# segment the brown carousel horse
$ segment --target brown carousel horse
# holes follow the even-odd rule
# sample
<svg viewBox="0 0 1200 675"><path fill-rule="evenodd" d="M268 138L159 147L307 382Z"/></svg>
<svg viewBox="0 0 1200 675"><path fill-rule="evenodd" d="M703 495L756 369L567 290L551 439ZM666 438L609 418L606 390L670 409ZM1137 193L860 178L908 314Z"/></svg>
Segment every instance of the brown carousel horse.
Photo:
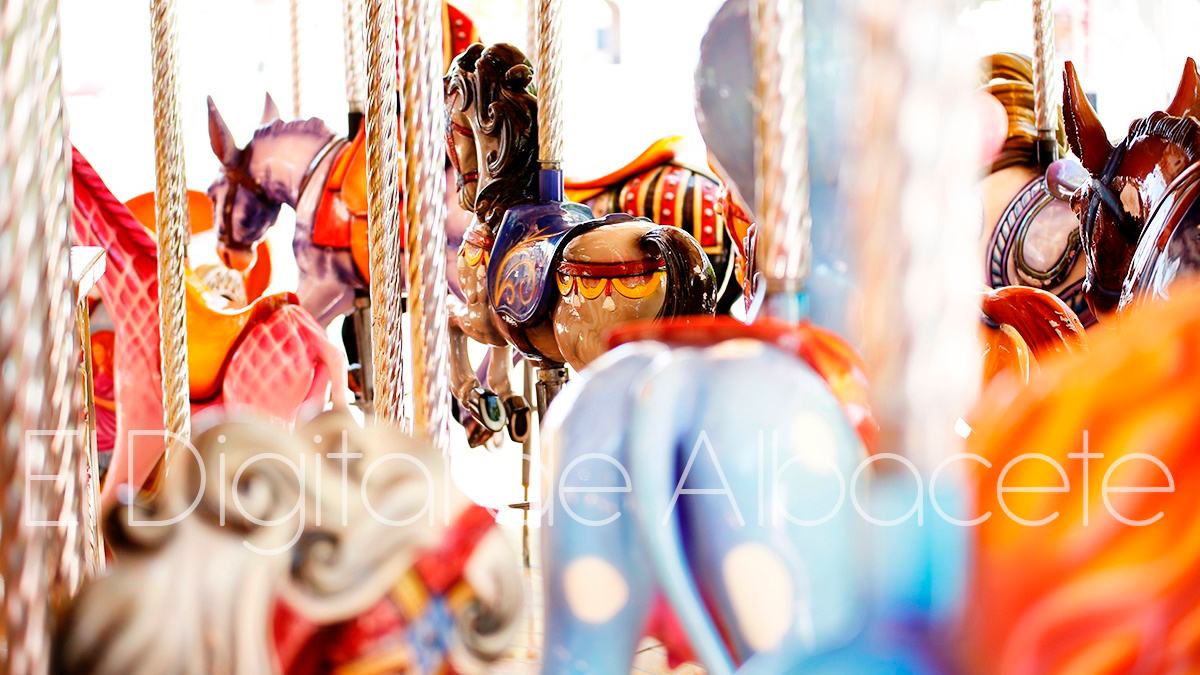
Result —
<svg viewBox="0 0 1200 675"><path fill-rule="evenodd" d="M1169 286L1179 277L1193 275L1200 265L1200 201L1200 119L1200 74L1194 61L1189 57L1175 98L1164 112L1156 112L1131 124L1127 137L1114 147L1084 93L1072 64L1068 62L1065 74L1064 106L1068 139L1090 177L1075 193L1071 202L1080 221L1087 262L1087 279L1084 287L1090 305L1101 314L1149 299L1167 298Z"/></svg>
<svg viewBox="0 0 1200 675"><path fill-rule="evenodd" d="M984 201L986 284L992 288L1021 285L1048 291L1058 296L1088 325L1094 321L1083 293L1084 263L1082 259L1078 223L1064 194L1053 194L1053 185L1048 185L1044 167L1039 164L1037 153L1038 132L1035 117L1032 63L1028 56L1010 53L997 53L982 60L983 89L1001 103L1007 115L1008 131L1001 151L993 161L981 185Z"/></svg>
<svg viewBox="0 0 1200 675"><path fill-rule="evenodd" d="M618 213L597 220L586 206L539 199L537 99L530 91L533 73L522 51L500 43L488 48L476 43L455 59L446 78L448 147L458 179L460 205L476 215L460 249L457 266L465 303L450 297L451 315L452 390L481 422L501 406L494 394L483 392L467 358L467 338L496 347L514 346L540 366L582 368L606 350L605 333L612 327L632 320L714 313L715 305L715 274L700 244L683 230Z"/></svg>

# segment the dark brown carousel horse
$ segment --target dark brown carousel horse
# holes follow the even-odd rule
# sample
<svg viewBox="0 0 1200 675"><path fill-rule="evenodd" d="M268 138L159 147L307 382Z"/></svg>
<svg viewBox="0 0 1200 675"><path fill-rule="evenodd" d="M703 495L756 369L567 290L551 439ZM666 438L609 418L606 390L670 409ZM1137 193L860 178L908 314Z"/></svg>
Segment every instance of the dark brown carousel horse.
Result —
<svg viewBox="0 0 1200 675"><path fill-rule="evenodd" d="M477 43L455 58L445 81L447 104L446 131L461 207L476 214L459 251L457 268L465 302L450 297L451 389L485 427L501 422L500 403L493 393L483 391L468 360L467 338L496 347L514 346L541 368L582 367L607 350L606 332L616 325L635 320L713 313L715 306L715 273L700 244L682 229L623 214L610 214L598 219L585 205L563 201L561 172L538 170L537 99L531 91L533 73L523 53L508 44L485 47Z"/></svg>
<svg viewBox="0 0 1200 675"><path fill-rule="evenodd" d="M1108 313L1151 298L1166 299L1170 285L1179 277L1193 275L1200 265L1200 142L1200 74L1193 59L1188 59L1176 96L1167 109L1133 122L1125 139L1114 147L1084 93L1072 64L1067 62L1065 74L1064 111L1068 141L1091 177L1072 196L1072 204L1081 225L1087 272L1084 288L1089 303L1097 314Z"/></svg>

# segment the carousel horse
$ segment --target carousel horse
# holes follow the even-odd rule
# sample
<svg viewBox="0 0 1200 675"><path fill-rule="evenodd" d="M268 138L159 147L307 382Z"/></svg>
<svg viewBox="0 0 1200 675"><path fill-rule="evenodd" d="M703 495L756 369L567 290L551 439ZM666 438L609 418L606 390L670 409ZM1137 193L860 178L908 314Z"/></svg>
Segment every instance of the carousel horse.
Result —
<svg viewBox="0 0 1200 675"><path fill-rule="evenodd" d="M346 365L342 356L291 294L265 296L242 309L225 309L223 299L213 300L189 269L186 279L186 297L190 392L194 411L208 408L249 409L291 423L304 406L322 407L331 395L335 407L346 406L340 385L344 381ZM156 242L147 230L111 193L77 149L73 152L74 232L80 244L103 247L108 255L108 272L98 285L105 304L111 309L115 326L113 353L114 397L117 409L116 439L110 468L112 475L103 488L103 504L113 504L123 484L139 487L149 478L163 453L163 407L160 363ZM154 436L151 440L133 441L147 434Z"/></svg>
<svg viewBox="0 0 1200 675"><path fill-rule="evenodd" d="M1066 64L1064 102L1068 140L1087 172L1071 202L1080 222L1087 265L1087 276L1084 288L1093 310L1103 314L1148 300L1168 298L1175 279L1193 275L1200 266L1199 208L1200 179L1200 78L1195 61L1188 58L1176 96L1164 112L1156 112L1133 123L1124 139L1114 147L1110 142L1103 127L1087 99L1072 64Z"/></svg>
<svg viewBox="0 0 1200 675"><path fill-rule="evenodd" d="M113 320L97 289L93 298L89 298L93 376L95 394L98 459L102 472L108 467L116 439L116 407L114 381L114 359L115 329ZM230 309L243 307L263 295L271 279L271 261L267 242L262 242L259 246L257 261L251 269L238 274L220 265L201 265L195 268L196 275L204 287L226 300ZM202 192L188 191L189 225L193 236L211 230L213 223L211 203ZM126 202L126 206L141 223L152 231L155 227L154 192L149 192L138 196Z"/></svg>
<svg viewBox="0 0 1200 675"><path fill-rule="evenodd" d="M235 675L424 672L483 673L502 653L520 625L524 586L517 561L490 513L455 494L441 495L450 485L442 458L434 450L392 430L359 428L348 416L326 413L293 434L273 422L231 418L196 435L196 459L183 455L156 496L130 506L134 520L119 508L109 516L109 542L116 555L107 573L88 581L57 628L53 672L104 675L221 672ZM158 521L160 528L138 525Z"/></svg>
<svg viewBox="0 0 1200 675"><path fill-rule="evenodd" d="M845 572L856 545L854 509L838 509L838 473L848 480L875 441L876 426L868 408L861 363L841 338L808 324L795 326L764 319L749 326L728 317L697 321L630 324L614 332L614 350L598 359L563 389L546 418L548 476L554 491L542 520L546 636L543 673L575 672L575 663L586 663L593 673L627 673L656 597L665 596L709 672L721 673L757 654L789 649L792 642L813 646L836 640L853 616L854 581ZM771 482L770 497L763 497L764 481ZM729 401L738 401L737 414L730 414Z"/></svg>
<svg viewBox="0 0 1200 675"><path fill-rule="evenodd" d="M512 345L540 365L559 367L565 362L578 370L605 351L604 332L621 323L646 318L712 314L715 308L715 274L699 243L682 229L616 213L597 220L586 206L553 200L539 202L537 99L529 90L533 74L523 53L510 45L500 44L487 48L477 43L456 58L446 78L448 148L458 180L460 204L477 216L465 236L456 265L466 302L450 301L452 392L487 426L503 421L503 408L495 393L483 391L471 368L467 351L467 338L492 346Z"/></svg>
<svg viewBox="0 0 1200 675"><path fill-rule="evenodd" d="M565 185L567 199L588 206L597 218L613 213L626 213L638 217L645 217L661 225L673 225L683 228L701 244L719 279L717 314L726 314L741 292L733 243L737 239L726 232L737 232L736 225L727 226L725 222L727 211L721 199L727 190L714 176L681 163L677 158L677 148L683 137L669 137L658 140L626 165L599 178L591 179L566 178Z"/></svg>
<svg viewBox="0 0 1200 675"><path fill-rule="evenodd" d="M294 209L296 215L293 248L300 274L299 299L322 326L352 310L355 297L369 289L365 130L361 130L352 142L339 137L318 118L286 122L279 120L277 108L268 95L261 126L244 148L239 149L214 103L209 99L209 127L212 146L222 164L222 174L208 190L215 206L220 258L232 269L243 270L255 263L254 247L264 239L284 204ZM504 408L500 424L489 424L486 433L472 432L476 444L507 425L511 438L520 441L528 431L528 407L521 396L512 391L510 379L511 355L508 345L493 345L486 370L488 388ZM447 270L455 270L457 251L471 218L454 204L449 206L447 221ZM460 294L458 273L448 272L452 294ZM464 403L473 410L487 407L475 395Z"/></svg>
<svg viewBox="0 0 1200 675"><path fill-rule="evenodd" d="M1034 113L1033 66L1029 57L1011 53L998 53L985 58L982 64L983 90L1003 106L1007 122L1007 134L999 154L993 159L981 184L984 206L985 275L989 288L1022 285L1048 291L1058 296L1076 313L1085 326L1094 322L1083 291L1085 265L1081 251L1079 226L1069 203L1069 194L1056 190L1053 180L1047 182L1047 171L1039 163L1037 152L1038 132ZM1074 165L1068 160L1052 166L1056 169Z"/></svg>

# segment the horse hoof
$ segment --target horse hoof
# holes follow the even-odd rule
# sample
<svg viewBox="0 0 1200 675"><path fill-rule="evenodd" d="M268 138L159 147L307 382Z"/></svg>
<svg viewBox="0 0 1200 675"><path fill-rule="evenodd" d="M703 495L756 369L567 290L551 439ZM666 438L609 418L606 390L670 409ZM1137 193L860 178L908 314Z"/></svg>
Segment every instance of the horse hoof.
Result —
<svg viewBox="0 0 1200 675"><path fill-rule="evenodd" d="M467 440L469 447L475 448L480 447L485 447L494 436L494 432L487 429L481 424L472 418L468 417L463 426L467 434Z"/></svg>
<svg viewBox="0 0 1200 675"><path fill-rule="evenodd" d="M471 416L488 430L494 433L503 430L508 419L504 407L499 396L492 392L476 387L467 395L466 406L471 412Z"/></svg>
<svg viewBox="0 0 1200 675"><path fill-rule="evenodd" d="M527 440L530 434L531 418L531 412L527 402L522 396L514 395L508 397L505 401L505 406L508 418L508 432L512 441L522 443Z"/></svg>

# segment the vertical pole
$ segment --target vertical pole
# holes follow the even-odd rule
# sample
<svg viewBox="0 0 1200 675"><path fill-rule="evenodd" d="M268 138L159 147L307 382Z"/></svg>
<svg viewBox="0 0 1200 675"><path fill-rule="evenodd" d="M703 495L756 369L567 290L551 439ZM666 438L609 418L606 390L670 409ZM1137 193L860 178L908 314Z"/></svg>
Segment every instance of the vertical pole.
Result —
<svg viewBox="0 0 1200 675"><path fill-rule="evenodd" d="M561 184L561 164L563 157L562 118L562 15L562 0L530 0L536 8L536 34L537 52L535 76L538 92L538 126L539 160L542 171L558 171ZM542 199L552 198L543 193Z"/></svg>
<svg viewBox="0 0 1200 675"><path fill-rule="evenodd" d="M757 73L756 96L758 102L755 128L756 210L759 222L756 249L767 286L767 311L776 318L787 321L799 321L806 313L803 307L803 291L811 265L811 221L809 182L803 3L798 1L755 0L752 9L755 60Z"/></svg>
<svg viewBox="0 0 1200 675"><path fill-rule="evenodd" d="M844 197L858 248L857 262L864 358L872 387L872 403L881 426L880 450L904 454L921 467L934 465L961 442L953 428L978 390L980 350L976 336L980 298L975 282L982 277L976 233L981 216L976 194L979 129L974 104L976 85L968 46L952 28L956 0L937 0L916 4L895 0L874 0L856 6L862 49L856 81L851 83L852 109L863 116L848 154L853 160Z"/></svg>
<svg viewBox="0 0 1200 675"><path fill-rule="evenodd" d="M404 424L403 399L402 314L403 275L399 199L397 100L396 0L366 0L367 54L367 109L366 114L369 242L372 322L372 351L376 418L382 422L399 426Z"/></svg>
<svg viewBox="0 0 1200 675"><path fill-rule="evenodd" d="M450 439L449 349L446 265L446 178L445 174L446 150L443 74L443 3L439 0L405 0L403 16L404 36L403 43L404 144L406 161L404 186L408 261L407 270L408 306L411 319L411 349L414 432L428 438L444 453L449 453Z"/></svg>
<svg viewBox="0 0 1200 675"><path fill-rule="evenodd" d="M190 441L190 401L185 300L184 264L189 236L181 121L178 104L178 72L177 17L175 0L151 0L151 13L156 189L155 195L158 253L158 283L160 323L160 346L165 430L168 435L163 466L169 467L175 453Z"/></svg>
<svg viewBox="0 0 1200 675"><path fill-rule="evenodd" d="M63 534L36 522L54 519L52 494L40 478L51 469L63 470L70 444L51 435L70 421L75 391L69 384L73 361L68 240L68 168L63 123L57 1L9 0L0 4L0 71L6 86L0 87L0 200L0 258L13 264L0 266L0 481L4 496L0 506L0 572L3 576L3 671L11 675L42 674L49 670L49 608L52 574L61 581L60 569L48 570L46 554L58 557ZM56 480L75 481L77 476L59 475Z"/></svg>
<svg viewBox="0 0 1200 675"><path fill-rule="evenodd" d="M1044 168L1057 159L1058 147L1056 134L1058 123L1057 85L1059 81L1055 43L1055 27L1053 9L1053 0L1033 0L1034 68L1035 117L1038 135L1037 153L1039 162Z"/></svg>
<svg viewBox="0 0 1200 675"><path fill-rule="evenodd" d="M301 116L302 104L301 72L302 68L301 41L301 0L289 0L289 15L291 62L292 98L293 116L298 118Z"/></svg>
<svg viewBox="0 0 1200 675"><path fill-rule="evenodd" d="M364 79L363 14L362 0L345 0L343 13L344 27L344 47L346 78L346 92L348 107L348 137L352 139L357 135L362 122L366 99Z"/></svg>

